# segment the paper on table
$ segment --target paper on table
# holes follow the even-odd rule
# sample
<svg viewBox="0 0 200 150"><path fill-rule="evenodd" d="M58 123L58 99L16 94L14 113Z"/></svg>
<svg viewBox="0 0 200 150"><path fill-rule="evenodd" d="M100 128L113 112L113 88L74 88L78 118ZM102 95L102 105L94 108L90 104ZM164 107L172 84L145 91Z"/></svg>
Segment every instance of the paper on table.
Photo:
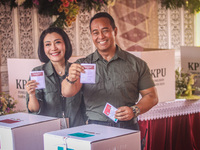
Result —
<svg viewBox="0 0 200 150"><path fill-rule="evenodd" d="M36 89L42 89L46 88L45 85L44 71L32 71L30 74L31 80L36 80L36 82L40 83L38 84Z"/></svg>

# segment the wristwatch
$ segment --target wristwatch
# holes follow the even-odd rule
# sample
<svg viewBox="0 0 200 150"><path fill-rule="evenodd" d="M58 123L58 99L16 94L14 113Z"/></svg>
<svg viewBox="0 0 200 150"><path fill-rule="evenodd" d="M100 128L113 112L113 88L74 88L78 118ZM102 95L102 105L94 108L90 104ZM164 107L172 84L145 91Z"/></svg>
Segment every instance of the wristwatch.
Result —
<svg viewBox="0 0 200 150"><path fill-rule="evenodd" d="M140 113L140 108L134 105L135 106L131 106L132 109L135 117L137 117Z"/></svg>

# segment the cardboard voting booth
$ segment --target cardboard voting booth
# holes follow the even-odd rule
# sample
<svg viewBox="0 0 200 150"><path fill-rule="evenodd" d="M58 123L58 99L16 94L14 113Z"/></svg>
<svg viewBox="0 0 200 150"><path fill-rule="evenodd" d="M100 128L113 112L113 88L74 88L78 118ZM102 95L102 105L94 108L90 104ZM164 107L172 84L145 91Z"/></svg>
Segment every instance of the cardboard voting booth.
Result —
<svg viewBox="0 0 200 150"><path fill-rule="evenodd" d="M85 125L57 131L49 132L44 134L44 150L97 150L118 150L116 149L125 150L140 150L141 148L140 135L140 131L124 129L92 124L88 124L90 125Z"/></svg>
<svg viewBox="0 0 200 150"><path fill-rule="evenodd" d="M159 101L160 102L170 101L175 100L175 50L170 50L150 49L144 49L144 51L137 52L129 51L132 54L140 58L145 61L148 65L150 69L151 74L157 89Z"/></svg>
<svg viewBox="0 0 200 150"><path fill-rule="evenodd" d="M200 47L188 46L181 46L180 55L181 53L181 68L183 72L188 73L196 74L194 86L199 87L200 87ZM200 91L198 91L196 90L194 94L198 94L199 96L200 92Z"/></svg>
<svg viewBox="0 0 200 150"><path fill-rule="evenodd" d="M43 134L47 132L58 130L60 129L60 119L59 119L52 117L48 117L39 115L35 115L26 113L14 113L16 114L12 114L0 116L0 150L42 150L44 149L43 142Z"/></svg>
<svg viewBox="0 0 200 150"><path fill-rule="evenodd" d="M40 59L21 59L9 58L8 60L7 58L8 66L8 70L9 88L9 93L16 101L17 99L17 104L15 110L20 111L26 111L27 113L26 102L26 94L25 85L27 82L27 81L29 78L30 73L33 68L43 64L38 60Z"/></svg>

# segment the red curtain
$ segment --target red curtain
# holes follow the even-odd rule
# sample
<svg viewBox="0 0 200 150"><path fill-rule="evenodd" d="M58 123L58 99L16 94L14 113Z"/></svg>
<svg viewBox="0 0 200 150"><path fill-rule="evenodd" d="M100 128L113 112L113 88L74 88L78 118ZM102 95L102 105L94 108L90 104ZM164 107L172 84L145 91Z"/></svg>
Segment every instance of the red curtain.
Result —
<svg viewBox="0 0 200 150"><path fill-rule="evenodd" d="M182 116L172 117L160 119L143 121L139 121L139 124L141 132L141 137L142 139L145 135L145 131L147 128L146 141L146 145L144 149L145 150L200 150L200 113L194 113L196 114L191 114Z"/></svg>

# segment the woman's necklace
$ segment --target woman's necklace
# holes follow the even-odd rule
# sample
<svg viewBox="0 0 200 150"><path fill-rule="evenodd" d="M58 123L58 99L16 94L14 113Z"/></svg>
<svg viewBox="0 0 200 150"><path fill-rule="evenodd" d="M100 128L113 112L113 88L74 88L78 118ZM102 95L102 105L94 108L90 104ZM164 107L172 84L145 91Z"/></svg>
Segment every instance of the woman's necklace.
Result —
<svg viewBox="0 0 200 150"><path fill-rule="evenodd" d="M54 66L55 70L59 76L61 76L65 74L65 66L59 65L58 67Z"/></svg>

